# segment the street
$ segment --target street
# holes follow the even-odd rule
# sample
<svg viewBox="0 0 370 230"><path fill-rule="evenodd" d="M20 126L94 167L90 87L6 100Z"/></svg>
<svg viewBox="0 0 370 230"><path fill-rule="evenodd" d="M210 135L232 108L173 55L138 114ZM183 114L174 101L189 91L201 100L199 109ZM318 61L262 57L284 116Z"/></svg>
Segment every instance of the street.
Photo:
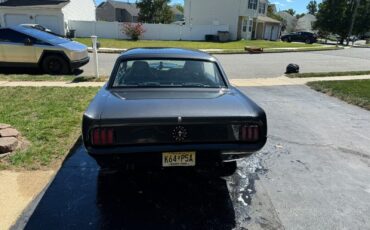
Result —
<svg viewBox="0 0 370 230"><path fill-rule="evenodd" d="M252 55L248 54L236 54L232 55L228 54L222 55L214 55L219 59L229 78L240 79L252 78L273 77L281 76L285 71L286 66L290 63L294 63L300 65L301 71L302 73L309 72L329 72L352 71L370 70L370 49L366 48L352 48L350 49L327 51L301 52L297 53L256 54ZM109 76L110 74L118 54L99 54L99 62L100 74L104 76ZM82 68L83 72L82 75L89 76L94 76L93 62L91 59L90 63Z"/></svg>
<svg viewBox="0 0 370 230"><path fill-rule="evenodd" d="M80 229L88 227L92 229L145 229L149 228L182 229L353 229L370 229L370 154L369 143L370 117L368 111L314 91L305 86L275 86L273 87L241 87L242 90L266 110L269 126L268 143L263 150L249 158L238 162L239 169L233 176L222 179L195 173L170 171L159 173L128 176L113 172L100 172L96 164L86 153L79 143L66 160L61 169L41 200L25 229L39 229L46 225L50 229ZM25 221L21 219L15 228L22 228ZM31 209L25 216L32 214Z"/></svg>

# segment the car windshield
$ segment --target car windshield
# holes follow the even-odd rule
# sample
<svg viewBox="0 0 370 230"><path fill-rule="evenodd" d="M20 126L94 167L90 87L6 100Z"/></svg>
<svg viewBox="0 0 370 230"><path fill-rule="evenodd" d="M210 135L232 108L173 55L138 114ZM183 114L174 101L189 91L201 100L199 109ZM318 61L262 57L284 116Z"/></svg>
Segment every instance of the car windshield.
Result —
<svg viewBox="0 0 370 230"><path fill-rule="evenodd" d="M136 60L124 61L120 63L115 75L113 87L184 87L207 88L218 88L227 87L215 63L198 60L170 60L160 59L154 60Z"/></svg>
<svg viewBox="0 0 370 230"><path fill-rule="evenodd" d="M59 44L66 43L70 42L70 41L61 37L36 29L32 28L28 28L23 32L33 37L41 40L44 41L55 44Z"/></svg>

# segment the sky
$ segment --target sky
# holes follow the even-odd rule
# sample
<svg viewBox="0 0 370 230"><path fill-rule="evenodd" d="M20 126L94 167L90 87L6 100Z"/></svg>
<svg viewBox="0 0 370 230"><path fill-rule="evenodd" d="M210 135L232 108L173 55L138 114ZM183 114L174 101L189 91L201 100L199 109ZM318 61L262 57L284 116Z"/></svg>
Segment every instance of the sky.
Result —
<svg viewBox="0 0 370 230"><path fill-rule="evenodd" d="M278 12L280 10L285 10L290 8L294 9L297 13L305 13L307 12L306 7L310 0L270 0L270 3L276 4ZM183 4L183 0L172 0L171 3L176 4L174 3L179 3ZM137 1L135 0L121 0L125 2L130 2L134 3ZM97 4L99 4L104 0L96 0ZM321 1L322 0L317 0L317 3L320 3ZM226 1L228 0L224 0Z"/></svg>

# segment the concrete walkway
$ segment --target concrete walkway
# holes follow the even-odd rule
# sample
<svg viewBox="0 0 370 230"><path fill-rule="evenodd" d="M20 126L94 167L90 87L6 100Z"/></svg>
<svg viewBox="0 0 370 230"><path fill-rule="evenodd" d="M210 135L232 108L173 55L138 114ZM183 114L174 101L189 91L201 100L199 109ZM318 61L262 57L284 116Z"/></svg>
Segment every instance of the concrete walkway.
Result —
<svg viewBox="0 0 370 230"><path fill-rule="evenodd" d="M320 81L328 81L351 80L370 79L370 75L360 75L356 76L348 76L326 77L302 78L289 78L285 76L274 78L266 78L244 79L231 79L230 81L233 85L241 87L246 87L251 86L255 87L262 86L273 86L296 85L304 85L309 82ZM99 87L103 86L106 82L89 82L73 83L69 82L49 81L0 81L0 87L15 87L19 86L30 87Z"/></svg>

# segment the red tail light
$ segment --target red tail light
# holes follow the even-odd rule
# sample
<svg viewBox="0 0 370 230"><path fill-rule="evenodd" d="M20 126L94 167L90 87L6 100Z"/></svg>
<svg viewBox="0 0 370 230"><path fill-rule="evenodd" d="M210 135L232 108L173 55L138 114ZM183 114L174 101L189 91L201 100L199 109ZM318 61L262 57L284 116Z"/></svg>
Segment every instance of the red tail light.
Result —
<svg viewBox="0 0 370 230"><path fill-rule="evenodd" d="M240 128L239 137L241 141L250 142L257 142L259 139L260 134L259 129L260 128L256 125L242 125Z"/></svg>
<svg viewBox="0 0 370 230"><path fill-rule="evenodd" d="M107 145L112 145L114 142L114 132L113 128L94 128L92 132L92 144L94 145L98 145L102 146Z"/></svg>

